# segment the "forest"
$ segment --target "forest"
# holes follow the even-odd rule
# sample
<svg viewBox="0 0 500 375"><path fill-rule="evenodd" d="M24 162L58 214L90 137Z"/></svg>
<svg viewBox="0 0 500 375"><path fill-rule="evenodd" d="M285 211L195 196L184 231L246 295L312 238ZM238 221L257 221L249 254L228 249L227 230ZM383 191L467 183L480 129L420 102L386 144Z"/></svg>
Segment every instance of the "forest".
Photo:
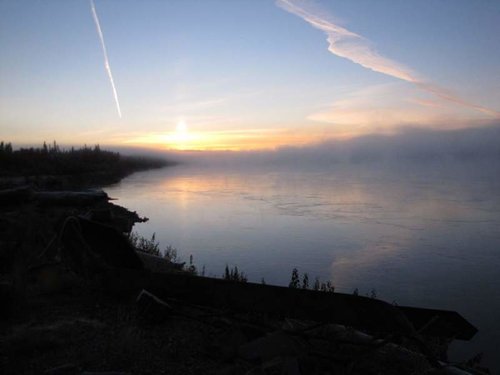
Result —
<svg viewBox="0 0 500 375"><path fill-rule="evenodd" d="M12 143L0 141L0 177L25 176L51 176L96 174L110 174L123 176L135 171L161 167L176 164L164 159L140 156L130 156L111 151L104 150L98 145L91 147L86 145L80 148L73 147L66 149L59 146L55 141L50 144L45 143L40 147L34 147L14 149Z"/></svg>

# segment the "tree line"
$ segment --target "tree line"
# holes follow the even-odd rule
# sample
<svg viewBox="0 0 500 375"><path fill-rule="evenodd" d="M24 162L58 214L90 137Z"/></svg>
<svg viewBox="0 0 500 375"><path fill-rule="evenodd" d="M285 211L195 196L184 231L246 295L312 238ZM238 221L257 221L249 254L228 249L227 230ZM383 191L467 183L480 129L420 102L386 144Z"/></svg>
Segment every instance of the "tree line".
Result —
<svg viewBox="0 0 500 375"><path fill-rule="evenodd" d="M45 141L41 147L34 147L14 149L11 142L0 141L0 176L29 176L52 175L69 175L95 173L126 174L138 170L161 167L172 163L162 159L134 156L124 156L117 152L102 150L98 144L92 147L86 145L80 148L73 147L66 149L60 147L55 141L47 145Z"/></svg>

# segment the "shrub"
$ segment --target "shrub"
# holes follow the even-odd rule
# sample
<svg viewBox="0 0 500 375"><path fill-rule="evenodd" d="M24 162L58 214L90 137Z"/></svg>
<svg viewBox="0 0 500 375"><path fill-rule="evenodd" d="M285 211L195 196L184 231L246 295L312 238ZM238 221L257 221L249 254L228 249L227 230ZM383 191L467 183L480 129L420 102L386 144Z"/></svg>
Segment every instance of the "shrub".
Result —
<svg viewBox="0 0 500 375"><path fill-rule="evenodd" d="M161 252L160 249L159 244L156 240L154 232L150 240L146 238L141 236L134 232L129 233L129 240L132 246L137 250L148 254L157 256L161 256Z"/></svg>
<svg viewBox="0 0 500 375"><path fill-rule="evenodd" d="M196 275L198 274L197 269L193 261L193 255L190 255L189 261L189 265L186 270L188 272L194 275Z"/></svg>
<svg viewBox="0 0 500 375"><path fill-rule="evenodd" d="M247 282L247 277L244 273L239 271L237 265L233 268L229 268L229 267L226 263L225 271L222 277L223 279L228 280L240 282Z"/></svg>
<svg viewBox="0 0 500 375"><path fill-rule="evenodd" d="M291 279L289 283L289 288L297 288L301 287L303 289L309 289L310 285L309 284L309 277L307 273L304 273L302 280L302 285L300 282L300 275L298 269L294 268L292 271ZM333 292L335 291L335 287L331 281L324 282L320 282L320 278L316 277L313 286L313 291Z"/></svg>
<svg viewBox="0 0 500 375"><path fill-rule="evenodd" d="M139 251L152 255L162 257L173 263L179 262L178 251L174 246L169 245L162 251L161 251L159 242L155 239L157 238L154 232L150 239L141 236L134 232L131 232L128 237L129 241L134 248ZM190 258L190 264L188 270L190 272L195 273L196 269L192 261L192 255Z"/></svg>

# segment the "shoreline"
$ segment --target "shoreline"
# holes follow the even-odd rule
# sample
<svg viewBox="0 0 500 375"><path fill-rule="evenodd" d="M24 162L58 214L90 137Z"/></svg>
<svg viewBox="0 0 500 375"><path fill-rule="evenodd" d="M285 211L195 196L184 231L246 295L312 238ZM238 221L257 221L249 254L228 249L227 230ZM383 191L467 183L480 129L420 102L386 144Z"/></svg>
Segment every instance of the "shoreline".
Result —
<svg viewBox="0 0 500 375"><path fill-rule="evenodd" d="M22 175L12 176L0 176L0 189L5 189L29 185L39 189L50 190L78 190L94 188L95 189L104 189L105 187L119 182L125 178L137 172L159 169L168 168L178 165L178 163L169 162L164 165L156 167L134 169L112 173L106 172L97 172L78 174L54 175L34 175L26 176Z"/></svg>

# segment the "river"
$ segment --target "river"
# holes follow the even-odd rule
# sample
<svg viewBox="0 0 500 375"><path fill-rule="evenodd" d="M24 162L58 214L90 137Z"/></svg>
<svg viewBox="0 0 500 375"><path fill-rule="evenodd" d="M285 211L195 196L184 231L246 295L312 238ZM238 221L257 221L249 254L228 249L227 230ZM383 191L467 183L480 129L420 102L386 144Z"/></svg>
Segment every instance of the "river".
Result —
<svg viewBox="0 0 500 375"><path fill-rule="evenodd" d="M293 268L297 268L302 275L307 272L311 285L317 276L321 281L331 280L339 292L351 293L356 287L362 295L376 294L377 298L403 305L455 310L479 328L480 332L468 343L455 342L451 348L451 357L468 357L480 351L485 351L484 363L498 372L500 365L494 350L500 346L500 222L500 168L488 163L434 162L430 164L419 163L377 164L344 164L331 166L287 167L224 167L180 166L136 173L105 189L110 196L118 199L118 203L150 219L147 223L136 225L136 232L148 238L154 233L162 246L173 245L185 261L191 256L199 271L204 267L206 275L221 276L226 265L236 266L248 276L250 281L287 286Z"/></svg>

